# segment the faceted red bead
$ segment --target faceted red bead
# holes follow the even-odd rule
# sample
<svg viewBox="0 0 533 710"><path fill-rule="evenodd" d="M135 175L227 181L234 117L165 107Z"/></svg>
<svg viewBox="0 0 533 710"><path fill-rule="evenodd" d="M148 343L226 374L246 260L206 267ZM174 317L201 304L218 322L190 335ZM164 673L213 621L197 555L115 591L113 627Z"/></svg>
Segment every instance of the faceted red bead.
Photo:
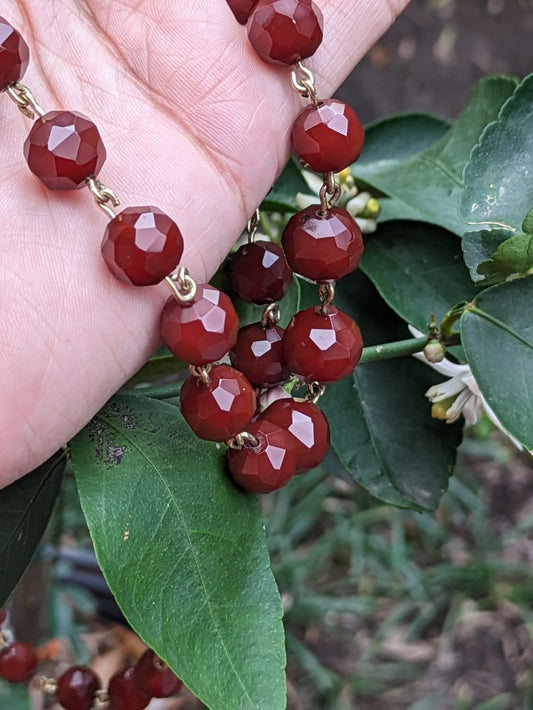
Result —
<svg viewBox="0 0 533 710"><path fill-rule="evenodd" d="M280 383L286 380L288 373L283 361L283 329L275 325L265 328L259 323L254 323L240 329L236 345L230 352L230 358L233 365L245 374L251 384L257 387L264 387Z"/></svg>
<svg viewBox="0 0 533 710"><path fill-rule="evenodd" d="M248 27L248 36L250 42L261 59L271 64L294 64L313 55L322 40L322 31L323 19L320 9L310 0L262 0L251 15Z"/></svg>
<svg viewBox="0 0 533 710"><path fill-rule="evenodd" d="M231 286L241 299L260 305L280 300L287 292L292 284L293 276L281 246L267 241L257 241L242 245L233 256L230 263L229 275Z"/></svg>
<svg viewBox="0 0 533 710"><path fill-rule="evenodd" d="M29 63L29 47L21 36L4 18L0 17L0 91L4 90L9 83L20 81L24 74Z"/></svg>
<svg viewBox="0 0 533 710"><path fill-rule="evenodd" d="M172 219L156 207L147 206L145 207L129 207L125 209L109 222L105 231L101 249L103 257L112 273L123 282L139 286L153 285L159 283L175 269L179 262L183 253L183 240L180 230Z"/></svg>
<svg viewBox="0 0 533 710"><path fill-rule="evenodd" d="M197 366L209 364L222 358L236 343L239 325L239 320L232 303L228 296L209 284L198 284L196 296L192 302L182 305L173 296L168 300L161 314L161 333L163 341L178 359Z"/></svg>
<svg viewBox="0 0 533 710"><path fill-rule="evenodd" d="M250 15L253 10L258 3L258 0L227 0L227 2L234 15L239 23L245 25Z"/></svg>
<svg viewBox="0 0 533 710"><path fill-rule="evenodd" d="M362 150L364 142L364 129L352 108L339 100L331 99L322 101L318 107L310 106L306 108L298 115L293 126L291 137L293 150L298 156L301 162L308 166L313 170L320 173L339 172L357 160Z"/></svg>
<svg viewBox="0 0 533 710"><path fill-rule="evenodd" d="M136 684L143 690L153 697L160 698L164 698L169 697L177 692L182 685L181 681L168 666L164 665L158 657L152 650L148 649L139 659L134 667L134 676Z"/></svg>
<svg viewBox="0 0 533 710"><path fill-rule="evenodd" d="M330 438L329 425L323 411L315 404L308 401L296 401L292 399L279 399L269 406L267 410L262 414L261 418L278 425L288 431L293 438L293 443L296 456L296 473L301 473L316 467L322 462L329 448Z"/></svg>
<svg viewBox="0 0 533 710"><path fill-rule="evenodd" d="M320 307L311 307L296 314L286 329L284 337L284 355L287 365L293 374L304 381L310 383L315 381L324 384L332 383L341 379L353 371L361 356L363 345L361 334L357 324L347 315L333 306L329 306L326 314L322 314Z"/></svg>
<svg viewBox="0 0 533 710"><path fill-rule="evenodd" d="M32 647L27 644L16 641L10 645L8 649L0 653L0 676L11 683L19 683L27 681L33 676L38 664L38 659L36 654Z"/></svg>
<svg viewBox="0 0 533 710"><path fill-rule="evenodd" d="M133 666L114 674L110 680L108 688L108 692L110 704L110 710L144 710L150 702L151 698L150 694L140 688L135 681Z"/></svg>
<svg viewBox="0 0 533 710"><path fill-rule="evenodd" d="M106 151L99 133L94 123L82 114L72 111L53 111L36 120L24 144L24 154L31 170L50 190L69 190L78 189L84 186L87 178L97 176L106 158Z"/></svg>
<svg viewBox="0 0 533 710"><path fill-rule="evenodd" d="M292 439L286 430L271 422L259 420L248 425L246 431L254 437L259 444L255 447L246 446L241 449L228 449L228 465L233 478L239 485L247 490L259 493L267 493L284 486L294 474L296 469L296 457L292 444Z"/></svg>
<svg viewBox="0 0 533 710"><path fill-rule="evenodd" d="M95 696L100 687L100 682L96 674L88 666L72 666L64 673L59 678L57 682L56 697L59 703L68 710L89 710L92 708Z"/></svg>
<svg viewBox="0 0 533 710"><path fill-rule="evenodd" d="M191 376L184 383L181 392L181 412L194 433L200 438L213 441L227 441L244 429L256 411L256 398L254 390L244 374L227 365L219 365L212 368L209 373L210 384L204 384L197 377Z"/></svg>
<svg viewBox="0 0 533 710"><path fill-rule="evenodd" d="M330 208L327 213L321 214L319 205L312 205L292 217L287 224L282 237L282 242L289 265L297 273L305 277L318 282L335 281L356 269L363 253L364 246L361 231L356 222L346 210L334 207Z"/></svg>

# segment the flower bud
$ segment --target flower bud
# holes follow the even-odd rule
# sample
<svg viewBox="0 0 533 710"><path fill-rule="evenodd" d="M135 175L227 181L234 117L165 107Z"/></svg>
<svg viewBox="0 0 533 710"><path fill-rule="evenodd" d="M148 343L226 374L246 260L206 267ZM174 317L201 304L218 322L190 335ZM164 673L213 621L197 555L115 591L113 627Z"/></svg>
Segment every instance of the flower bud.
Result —
<svg viewBox="0 0 533 710"><path fill-rule="evenodd" d="M425 357L428 362L432 363L436 363L441 362L444 358L446 354L446 348L438 339L433 339L428 342L423 351Z"/></svg>

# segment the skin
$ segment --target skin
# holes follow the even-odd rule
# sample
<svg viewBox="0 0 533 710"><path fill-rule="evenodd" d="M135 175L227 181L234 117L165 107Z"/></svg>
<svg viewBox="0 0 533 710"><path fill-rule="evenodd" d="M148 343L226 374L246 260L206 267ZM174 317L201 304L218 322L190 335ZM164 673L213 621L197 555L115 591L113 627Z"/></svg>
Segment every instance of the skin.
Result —
<svg viewBox="0 0 533 710"><path fill-rule="evenodd" d="M122 205L155 205L169 214L179 225L186 243L182 262L199 282L210 278L287 161L291 122L305 103L290 86L288 69L265 65L256 56L224 0L49 0L42 2L6 0L1 10L31 46L31 64L23 80L45 110L74 109L90 117L100 130L108 156L99 178L119 195ZM50 192L28 171L21 146L32 124L19 113L6 95L1 95L2 169L0 252L0 488L35 468L70 439L123 383L138 370L158 345L158 317L169 292L164 284L142 289L123 285L111 275L101 257L100 244L107 218L94 204L87 191ZM324 14L324 43L306 64L315 72L320 97L328 97L406 5L409 0L317 0Z"/></svg>

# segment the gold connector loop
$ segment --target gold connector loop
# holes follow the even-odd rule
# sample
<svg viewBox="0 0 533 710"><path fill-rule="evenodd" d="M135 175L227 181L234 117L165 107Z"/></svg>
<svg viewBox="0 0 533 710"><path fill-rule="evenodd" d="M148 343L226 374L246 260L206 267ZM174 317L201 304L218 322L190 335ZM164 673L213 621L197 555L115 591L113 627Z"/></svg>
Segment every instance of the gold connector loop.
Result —
<svg viewBox="0 0 533 710"><path fill-rule="evenodd" d="M254 243L260 221L260 212L257 208L255 212L247 224L247 230L248 240L249 244Z"/></svg>
<svg viewBox="0 0 533 710"><path fill-rule="evenodd" d="M267 306L264 311L262 317L261 322L261 326L265 329L279 324L281 316L281 311L278 303L272 303Z"/></svg>
<svg viewBox="0 0 533 710"><path fill-rule="evenodd" d="M98 207L103 210L110 219L114 219L116 215L115 211L107 204L110 202L116 207L121 203L115 192L111 189L107 187L99 180L93 177L89 177L86 181Z"/></svg>
<svg viewBox="0 0 533 710"><path fill-rule="evenodd" d="M315 78L312 72L300 61L295 66L291 73L291 81L293 88L305 98L309 98L312 104L315 108L319 106L319 101L315 83Z"/></svg>
<svg viewBox="0 0 533 710"><path fill-rule="evenodd" d="M210 372L213 365L209 364L204 366L198 366L190 365L189 368L191 375L199 379L203 385L207 386L211 384Z"/></svg>
<svg viewBox="0 0 533 710"><path fill-rule="evenodd" d="M189 303L194 299L197 293L197 285L194 279L189 274L185 267L181 267L178 272L166 277L165 281L170 288L175 298L182 303Z"/></svg>
<svg viewBox="0 0 533 710"><path fill-rule="evenodd" d="M9 96L15 103L21 112L29 119L34 120L36 115L41 118L45 116L45 112L40 106L35 99L31 91L24 85L17 82L12 82L6 87L6 91Z"/></svg>
<svg viewBox="0 0 533 710"><path fill-rule="evenodd" d="M58 684L56 680L42 675L39 679L39 685L41 690L44 694L52 696L56 694Z"/></svg>
<svg viewBox="0 0 533 710"><path fill-rule="evenodd" d="M227 447L233 449L240 450L244 448L254 448L258 447L260 442L252 435L247 432L241 432L226 443Z"/></svg>
<svg viewBox="0 0 533 710"><path fill-rule="evenodd" d="M335 294L335 284L331 282L325 283L319 283L319 298L321 302L321 313L325 316L328 312L328 308L333 301Z"/></svg>
<svg viewBox="0 0 533 710"><path fill-rule="evenodd" d="M323 175L323 184L320 190L321 213L326 216L329 211L336 204L340 197L341 193L341 189L338 183L334 172L328 172Z"/></svg>
<svg viewBox="0 0 533 710"><path fill-rule="evenodd" d="M321 398L325 393L326 387L317 382L314 382L307 385L307 392L305 400L314 404L318 404L318 403Z"/></svg>

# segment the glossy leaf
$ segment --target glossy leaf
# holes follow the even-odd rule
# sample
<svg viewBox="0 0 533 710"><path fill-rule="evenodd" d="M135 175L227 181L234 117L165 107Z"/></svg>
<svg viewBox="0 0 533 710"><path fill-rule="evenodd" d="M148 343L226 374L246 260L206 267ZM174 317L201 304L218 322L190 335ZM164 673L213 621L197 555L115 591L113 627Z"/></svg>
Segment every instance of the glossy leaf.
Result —
<svg viewBox="0 0 533 710"><path fill-rule="evenodd" d="M236 489L225 474L221 447L197 439L184 423L177 409L168 404L126 395L116 396L72 442L72 454L81 500L100 565L113 594L130 624L211 710L234 708L285 708L284 647L280 599L270 567L260 509L255 498Z"/></svg>
<svg viewBox="0 0 533 710"><path fill-rule="evenodd" d="M295 196L299 193L309 193L310 190L301 172L301 168L294 158L291 158L287 164L284 170L264 200L261 206L261 210L276 212L296 212L299 208L295 200Z"/></svg>
<svg viewBox="0 0 533 710"><path fill-rule="evenodd" d="M456 302L471 299L475 291L462 257L460 241L447 231L434 225L405 222L392 222L380 226L377 234L365 240L365 251L360 267L372 281L388 305L407 322L425 332L433 312L438 322Z"/></svg>
<svg viewBox="0 0 533 710"><path fill-rule="evenodd" d="M490 278L490 282L496 282L504 280L511 275L524 273L533 267L533 234L517 234L503 242L492 255L490 259L481 263L478 268L479 273Z"/></svg>
<svg viewBox="0 0 533 710"><path fill-rule="evenodd" d="M485 290L474 300L474 305L462 315L460 323L463 346L476 381L484 397L505 429L509 432L528 449L533 449L533 276L507 282Z"/></svg>
<svg viewBox="0 0 533 710"><path fill-rule="evenodd" d="M474 151L464 173L465 189L460 206L462 218L469 224L485 224L512 229L520 229L525 215L531 207L531 197L533 190L533 173L531 169L533 158L533 73L519 85L514 94L503 107L497 120L487 127Z"/></svg>
<svg viewBox="0 0 533 710"><path fill-rule="evenodd" d="M527 233L533 233L533 206L528 212L522 223L522 230Z"/></svg>
<svg viewBox="0 0 533 710"><path fill-rule="evenodd" d="M48 523L58 496L66 463L66 452L60 451L34 471L0 491L0 608L4 605L29 565Z"/></svg>
<svg viewBox="0 0 533 710"><path fill-rule="evenodd" d="M484 280L484 276L477 271L480 264L490 258L502 242L506 241L514 233L507 229L492 229L490 230L482 230L466 233L461 242L463 253L465 263L469 270L471 279L475 282L479 282Z"/></svg>
<svg viewBox="0 0 533 710"><path fill-rule="evenodd" d="M405 358L359 365L353 375L329 387L321 403L330 423L332 448L349 476L379 499L398 506L426 510L435 509L452 473L458 445L461 439L461 424L447 425L430 417L430 405L424 396L428 388L443 379L429 367L409 356ZM361 328L365 345L372 345L411 337L405 327L385 305L368 280L358 271L338 282L336 304L354 318ZM312 302L314 292L304 283L305 302Z"/></svg>
<svg viewBox="0 0 533 710"><path fill-rule="evenodd" d="M434 144L406 160L389 164L383 156L373 165L362 165L361 172L357 163L351 168L354 176L370 184L387 195L420 212L426 221L442 226L460 236L465 232L465 226L458 213L458 206L463 186L462 171L470 156L471 151L485 125L496 118L502 104L514 90L516 81L503 77L494 77L480 81L474 89L469 102L454 125ZM395 145L402 140L402 134L399 130L392 149L393 155ZM405 137L406 143L410 140L412 132L406 130ZM383 141L382 154L386 153L386 145Z"/></svg>
<svg viewBox="0 0 533 710"><path fill-rule="evenodd" d="M288 292L279 302L281 314L280 326L285 328L291 318L300 308L300 288L298 280L295 278ZM262 315L266 306L258 306L241 300L236 297L234 304L239 317L241 327L253 323L261 321Z"/></svg>

